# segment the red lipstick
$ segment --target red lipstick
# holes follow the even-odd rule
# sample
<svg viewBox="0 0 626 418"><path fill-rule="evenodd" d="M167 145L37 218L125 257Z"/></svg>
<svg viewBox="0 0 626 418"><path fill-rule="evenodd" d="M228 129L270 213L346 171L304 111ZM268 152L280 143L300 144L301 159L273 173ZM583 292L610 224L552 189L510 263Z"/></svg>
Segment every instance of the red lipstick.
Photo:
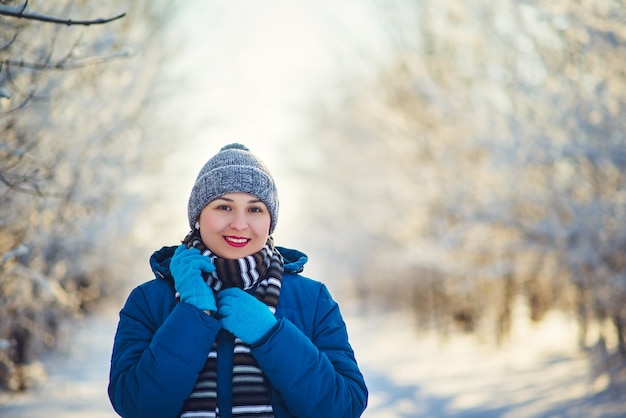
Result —
<svg viewBox="0 0 626 418"><path fill-rule="evenodd" d="M243 237L229 236L225 236L224 238L227 244L233 247L237 248L241 248L247 245L250 240L247 238Z"/></svg>

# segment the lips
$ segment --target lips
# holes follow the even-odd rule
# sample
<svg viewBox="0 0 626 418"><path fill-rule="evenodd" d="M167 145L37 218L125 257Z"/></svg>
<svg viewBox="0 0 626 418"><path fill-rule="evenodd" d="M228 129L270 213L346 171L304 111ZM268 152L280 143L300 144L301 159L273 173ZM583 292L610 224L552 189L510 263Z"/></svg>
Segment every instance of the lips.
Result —
<svg viewBox="0 0 626 418"><path fill-rule="evenodd" d="M237 248L241 248L247 245L250 240L250 239L242 237L229 236L225 236L224 238L227 244L233 247Z"/></svg>

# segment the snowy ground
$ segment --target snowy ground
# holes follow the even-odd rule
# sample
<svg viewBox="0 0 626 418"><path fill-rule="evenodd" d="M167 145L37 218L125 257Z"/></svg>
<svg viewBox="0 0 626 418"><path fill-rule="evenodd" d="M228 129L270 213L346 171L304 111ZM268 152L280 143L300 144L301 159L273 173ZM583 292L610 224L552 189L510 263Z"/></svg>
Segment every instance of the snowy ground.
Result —
<svg viewBox="0 0 626 418"><path fill-rule="evenodd" d="M87 318L77 323L71 333L65 349L45 361L48 373L48 378L43 385L26 394L8 397L0 395L0 418L113 418L118 416L112 409L107 396L108 372L112 343L117 323L116 312L108 312Z"/></svg>
<svg viewBox="0 0 626 418"><path fill-rule="evenodd" d="M349 317L353 343L370 389L370 403L364 417L377 418L457 417L461 418L596 417L626 417L626 399L607 396L605 379L592 379L586 357L577 351L568 326L557 316L540 327L522 329L507 343L499 349L489 344L479 344L474 337L459 336L443 341L435 335L420 335L410 326L405 313L396 313L382 316Z"/></svg>
<svg viewBox="0 0 626 418"><path fill-rule="evenodd" d="M557 317L540 328L523 330L500 350L476 343L474 339L458 336L444 343L434 336L417 334L404 313L358 315L345 312L354 348L370 389L370 404L364 418L404 418L435 417L485 418L496 417L518 418L525 417L626 417L626 401L612 400L600 392L607 383L601 379L593 381L587 371L587 361L571 347L567 326ZM111 409L106 394L109 355L116 324L116 312L90 318L78 324L65 354L59 354L48 361L49 379L39 389L24 395L0 398L0 416L8 418L44 417L49 418L112 418L117 416Z"/></svg>

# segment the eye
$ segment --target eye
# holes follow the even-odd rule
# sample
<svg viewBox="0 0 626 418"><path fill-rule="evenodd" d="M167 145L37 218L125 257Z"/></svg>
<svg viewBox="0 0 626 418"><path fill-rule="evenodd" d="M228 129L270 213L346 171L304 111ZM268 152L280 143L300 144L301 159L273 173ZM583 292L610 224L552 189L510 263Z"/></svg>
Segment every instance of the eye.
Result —
<svg viewBox="0 0 626 418"><path fill-rule="evenodd" d="M263 211L264 210L260 207L254 206L249 208L249 212L256 213L262 213Z"/></svg>
<svg viewBox="0 0 626 418"><path fill-rule="evenodd" d="M231 208L227 205L221 204L223 205L219 205L215 208L219 210L229 211L230 209Z"/></svg>

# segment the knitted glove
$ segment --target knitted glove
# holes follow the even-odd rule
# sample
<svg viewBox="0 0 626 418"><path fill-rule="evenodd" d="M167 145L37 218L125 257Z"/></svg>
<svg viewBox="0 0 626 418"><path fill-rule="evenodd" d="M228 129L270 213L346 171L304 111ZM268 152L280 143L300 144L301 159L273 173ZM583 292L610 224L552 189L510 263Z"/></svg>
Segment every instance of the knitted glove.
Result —
<svg viewBox="0 0 626 418"><path fill-rule="evenodd" d="M194 306L202 310L216 311L216 307L214 294L212 289L207 285L202 276L203 271L209 273L215 271L215 267L210 258L201 254L199 250L195 248L188 248L182 243L176 250L170 264L170 270L174 279L176 289L180 296L180 301Z"/></svg>
<svg viewBox="0 0 626 418"><path fill-rule="evenodd" d="M277 323L277 320L267 306L253 296L238 288L230 288L220 291L217 295L218 313L222 326L244 342L252 345L261 340L264 336L268 334Z"/></svg>

